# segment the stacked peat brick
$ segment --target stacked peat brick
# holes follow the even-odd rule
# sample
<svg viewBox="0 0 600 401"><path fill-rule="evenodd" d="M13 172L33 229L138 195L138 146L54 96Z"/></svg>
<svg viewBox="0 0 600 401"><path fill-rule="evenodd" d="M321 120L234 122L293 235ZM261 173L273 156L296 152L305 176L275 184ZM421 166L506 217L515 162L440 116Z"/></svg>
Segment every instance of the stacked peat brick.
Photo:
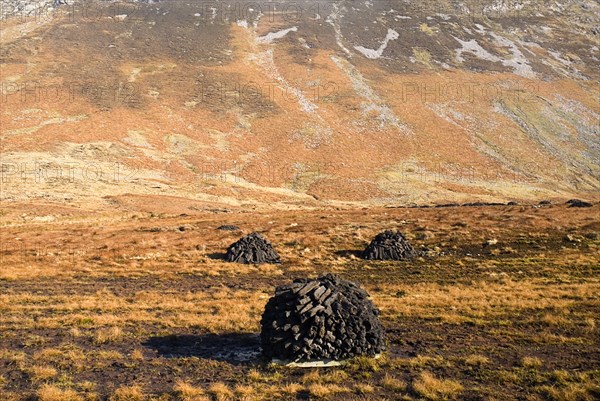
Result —
<svg viewBox="0 0 600 401"><path fill-rule="evenodd" d="M354 283L340 279L334 275L329 274L314 280L297 279L292 284L278 287L275 296L268 301L261 320L261 340L264 356L285 361L340 360L359 355L375 356L384 350L384 331L378 319L379 312L368 298L368 294Z"/></svg>
<svg viewBox="0 0 600 401"><path fill-rule="evenodd" d="M222 225L217 228L218 230L227 231L235 231L240 229L238 226L234 225Z"/></svg>
<svg viewBox="0 0 600 401"><path fill-rule="evenodd" d="M227 261L232 262L248 264L273 263L280 263L280 258L270 242L260 234L256 233L251 233L229 246L225 258Z"/></svg>
<svg viewBox="0 0 600 401"><path fill-rule="evenodd" d="M568 206L569 207L577 207L581 208L586 207L592 207L593 205L592 203L580 200L581 199L571 199L566 202L566 203Z"/></svg>
<svg viewBox="0 0 600 401"><path fill-rule="evenodd" d="M366 248L363 253L363 258L370 260L399 260L412 259L418 255L412 246L408 242L401 232L388 230L377 235Z"/></svg>

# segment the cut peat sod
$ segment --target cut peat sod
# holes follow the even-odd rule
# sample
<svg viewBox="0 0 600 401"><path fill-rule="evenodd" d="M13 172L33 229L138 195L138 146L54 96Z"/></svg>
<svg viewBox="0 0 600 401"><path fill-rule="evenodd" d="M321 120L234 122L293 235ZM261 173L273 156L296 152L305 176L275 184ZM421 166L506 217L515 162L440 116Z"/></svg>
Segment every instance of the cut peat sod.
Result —
<svg viewBox="0 0 600 401"><path fill-rule="evenodd" d="M297 279L291 284L278 287L275 296L270 299L266 306L261 322L262 329L261 340L264 356L284 364L301 362L311 366L323 366L357 356L376 356L384 350L384 330L379 321L379 312L369 299L368 294L354 283L343 280L331 273L314 280Z"/></svg>
<svg viewBox="0 0 600 401"><path fill-rule="evenodd" d="M257 264L266 263L275 264L280 263L280 258L270 242L260 234L256 233L251 233L234 243L228 248L225 259L230 262L242 263L245 264Z"/></svg>
<svg viewBox="0 0 600 401"><path fill-rule="evenodd" d="M386 230L386 231L379 233L371 242L363 252L363 258L369 260L409 260L419 255L408 242L402 233L396 231Z"/></svg>

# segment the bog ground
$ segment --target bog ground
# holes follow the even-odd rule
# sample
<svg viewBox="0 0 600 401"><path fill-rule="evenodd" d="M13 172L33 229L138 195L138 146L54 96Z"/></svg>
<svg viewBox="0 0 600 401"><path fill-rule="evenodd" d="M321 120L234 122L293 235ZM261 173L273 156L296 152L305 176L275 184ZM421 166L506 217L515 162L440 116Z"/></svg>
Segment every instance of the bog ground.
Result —
<svg viewBox="0 0 600 401"><path fill-rule="evenodd" d="M599 207L569 208L562 204L539 207L528 205L484 207L341 209L263 212L206 205L178 210L175 202L146 201L156 212L130 212L125 209L87 212L82 209L44 203L3 209L0 315L0 392L2 400L322 400L528 400L591 401L599 397L600 361L598 318L600 310L599 247ZM361 283L381 311L388 341L388 352L380 360L358 359L343 367L319 370L272 367L261 362L258 334L261 313L275 286L299 277L315 277L328 271ZM358 254L376 233L390 228L402 230L415 248L427 254L413 262L381 262L361 260ZM282 260L282 265L239 265L223 261L226 246L253 230L263 233L274 245ZM240 226L240 231L216 230L223 224Z"/></svg>
<svg viewBox="0 0 600 401"><path fill-rule="evenodd" d="M460 1L440 0L206 0L0 0L0 401L141 401L326 400L589 401L600 399L600 298L600 92L599 2L595 0ZM389 350L378 360L360 358L343 367L319 370L271 367L260 358L258 330L263 308L276 287L299 277L316 278L330 272L362 285L380 310ZM362 260L359 254L375 235L388 229L402 231L422 257L408 263ZM244 265L226 262L225 251L230 244L255 230L272 242L282 264ZM564 202L575 197L592 203L591 207L570 207ZM229 255L242 261L248 257L236 247ZM371 256L379 258L388 251L375 245ZM390 253L410 253L408 246ZM432 207L458 203L472 206Z"/></svg>

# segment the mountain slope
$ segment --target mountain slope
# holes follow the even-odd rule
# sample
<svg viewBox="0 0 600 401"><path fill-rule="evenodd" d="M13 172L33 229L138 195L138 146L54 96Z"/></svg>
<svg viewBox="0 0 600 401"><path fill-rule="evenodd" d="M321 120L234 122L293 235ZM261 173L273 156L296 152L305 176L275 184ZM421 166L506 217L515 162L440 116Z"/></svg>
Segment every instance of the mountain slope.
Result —
<svg viewBox="0 0 600 401"><path fill-rule="evenodd" d="M324 202L395 203L583 197L599 197L600 179L598 4L594 2L530 2L518 3L494 2L476 7L452 2L346 1L326 2L280 2L275 9L266 3L164 1L159 3L89 2L64 5L32 15L20 11L2 20L1 78L3 90L2 125L3 201L34 199L104 201L123 194L168 195L227 203L299 204Z"/></svg>

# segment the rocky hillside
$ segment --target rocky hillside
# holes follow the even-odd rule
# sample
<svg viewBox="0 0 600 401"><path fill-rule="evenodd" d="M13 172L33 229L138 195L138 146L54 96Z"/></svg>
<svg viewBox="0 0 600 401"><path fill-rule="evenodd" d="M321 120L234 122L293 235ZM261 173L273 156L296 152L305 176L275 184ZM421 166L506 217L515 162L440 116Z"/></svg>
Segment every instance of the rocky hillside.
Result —
<svg viewBox="0 0 600 401"><path fill-rule="evenodd" d="M597 198L600 188L599 4L595 1L304 1L256 2L164 0L160 2L106 1L32 1L2 2L1 71L2 99L1 125L2 201L48 200L105 203L129 195L165 195L232 204L296 205L329 203L394 204L584 197Z"/></svg>

